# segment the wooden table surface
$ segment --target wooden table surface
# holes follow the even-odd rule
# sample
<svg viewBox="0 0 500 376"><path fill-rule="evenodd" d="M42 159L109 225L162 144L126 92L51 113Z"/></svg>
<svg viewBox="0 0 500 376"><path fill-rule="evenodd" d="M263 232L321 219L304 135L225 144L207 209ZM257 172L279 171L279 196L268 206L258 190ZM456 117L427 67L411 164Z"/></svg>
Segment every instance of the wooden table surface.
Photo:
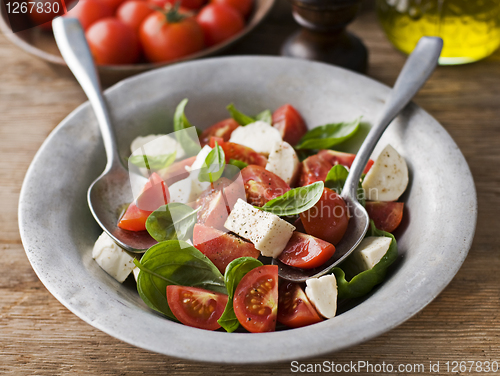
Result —
<svg viewBox="0 0 500 376"><path fill-rule="evenodd" d="M21 185L26 171L37 150L53 128L71 111L87 99L77 84L70 76L59 74L44 63L33 58L9 43L4 36L0 35L0 186L0 246L2 258L0 265L0 374L20 375L93 374L99 375L146 374L190 375L195 374L291 374L291 363L251 366L222 366L201 364L167 357L139 349L108 336L77 318L50 295L31 269L20 240L17 221L17 204ZM429 362L441 362L440 374L447 374L444 361L500 361L500 175L498 171L500 160L500 51L491 57L473 65L439 68L416 98L416 102L441 122L461 148L472 170L478 191L479 215L476 236L470 253L459 273L445 290L421 312L394 330L351 349L311 359L310 363L329 361L340 363L364 361L374 364L425 364L425 374L429 373ZM406 59L393 49L381 31L373 11L368 9L349 27L363 39L370 51L369 76L391 86ZM286 4L282 1L270 17L255 33L229 52L235 54L278 54L281 43L296 27L286 10ZM475 374L474 370L461 374Z"/></svg>

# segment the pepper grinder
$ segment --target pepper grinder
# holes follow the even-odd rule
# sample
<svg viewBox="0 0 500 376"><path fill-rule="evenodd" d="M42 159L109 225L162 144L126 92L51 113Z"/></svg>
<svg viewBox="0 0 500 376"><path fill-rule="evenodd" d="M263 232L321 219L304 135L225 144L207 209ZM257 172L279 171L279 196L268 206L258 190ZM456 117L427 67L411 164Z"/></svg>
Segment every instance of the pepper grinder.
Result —
<svg viewBox="0 0 500 376"><path fill-rule="evenodd" d="M354 20L361 5L361 0L290 0L292 7L292 13L296 22L303 28L286 39L282 49L281 54L285 56L322 61L350 69L364 74L367 70L368 56L367 49L360 39L346 30L347 25Z"/></svg>

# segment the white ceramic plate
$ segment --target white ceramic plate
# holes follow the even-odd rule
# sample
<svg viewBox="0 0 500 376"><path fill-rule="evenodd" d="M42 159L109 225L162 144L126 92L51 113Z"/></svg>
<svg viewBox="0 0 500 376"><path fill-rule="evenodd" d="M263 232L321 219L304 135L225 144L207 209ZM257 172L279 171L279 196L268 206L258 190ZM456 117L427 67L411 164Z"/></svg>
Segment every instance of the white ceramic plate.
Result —
<svg viewBox="0 0 500 376"><path fill-rule="evenodd" d="M151 310L142 302L132 283L121 285L103 271L91 258L92 246L101 231L93 220L86 202L87 188L105 167L105 155L97 124L89 104L85 103L68 116L52 133L38 152L25 178L19 205L19 221L22 240L33 268L48 290L64 305L87 323L125 342L166 355L201 361L231 363L257 363L305 358L343 349L367 340L388 331L414 315L436 297L452 279L464 261L472 241L476 223L477 203L473 179L463 155L446 131L427 113L413 104L391 125L379 144L379 150L389 142L406 158L410 172L410 185L403 198L406 207L404 221L397 233L400 256L383 284L362 302L332 319L304 328L261 334L213 332L196 329L169 321ZM366 77L324 64L274 57L231 57L192 62L156 70L124 81L108 90L106 95L115 125L121 156L128 156L130 141L137 136L171 131L173 111L181 99L188 97L187 115L192 123L202 128L228 117L225 106L233 101L244 112L252 114L267 108L274 109L285 103L293 104L303 115L310 127L336 121L351 120L361 115L368 124L375 119L390 89ZM351 150L357 147L355 141L342 147Z"/></svg>

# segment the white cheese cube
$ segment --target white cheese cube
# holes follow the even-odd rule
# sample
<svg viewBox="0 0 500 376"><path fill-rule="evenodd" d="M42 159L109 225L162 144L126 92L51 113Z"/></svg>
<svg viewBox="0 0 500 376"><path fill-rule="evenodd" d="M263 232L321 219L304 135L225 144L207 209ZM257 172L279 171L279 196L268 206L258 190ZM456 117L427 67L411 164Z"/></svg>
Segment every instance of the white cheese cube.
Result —
<svg viewBox="0 0 500 376"><path fill-rule="evenodd" d="M175 135L164 135L160 134L156 135L152 134L144 137L140 136L134 139L131 144L131 149L132 155L141 155L154 156L170 154L176 151L176 159L180 159L185 156L185 152L179 142L175 139Z"/></svg>
<svg viewBox="0 0 500 376"><path fill-rule="evenodd" d="M405 161L391 145L387 145L380 154L366 176L362 184L365 193L368 200L379 201L396 201L404 192L408 184L408 169Z"/></svg>
<svg viewBox="0 0 500 376"><path fill-rule="evenodd" d="M97 240L93 248L92 256L99 265L105 271L119 282L122 283L136 266L133 262L134 258L121 248L104 232L103 232Z"/></svg>
<svg viewBox="0 0 500 376"><path fill-rule="evenodd" d="M190 169L192 171L200 170L203 166L208 155L212 150L211 146L205 145L200 151L197 156L195 160L191 166Z"/></svg>
<svg viewBox="0 0 500 376"><path fill-rule="evenodd" d="M296 153L292 146L285 141L275 144L270 153L268 158L268 162L265 169L275 174L284 180L287 184L291 185L296 179L299 172L299 167L300 163Z"/></svg>
<svg viewBox="0 0 500 376"><path fill-rule="evenodd" d="M179 181L173 184L169 188L170 198L170 202L182 203L186 204L195 201L199 196L202 192L210 186L210 182L199 182L197 176L190 175L188 178Z"/></svg>
<svg viewBox="0 0 500 376"><path fill-rule="evenodd" d="M276 143L282 143L282 138L280 132L268 123L261 121L257 121L257 122L236 128L232 133L229 141L235 143L252 148L256 152L268 155L270 154Z"/></svg>
<svg viewBox="0 0 500 376"><path fill-rule="evenodd" d="M276 215L255 208L241 199L238 199L233 209L224 224L225 228L252 242L257 250L264 256L276 258L281 254L292 235L295 227Z"/></svg>
<svg viewBox="0 0 500 376"><path fill-rule="evenodd" d="M334 275L325 275L318 278L313 278L306 280L306 286L305 293L320 315L326 318L331 318L336 315L337 303L337 298L338 292L336 279Z"/></svg>
<svg viewBox="0 0 500 376"><path fill-rule="evenodd" d="M135 267L132 271L134 278L137 283L138 279L138 278L140 270L138 267Z"/></svg>
<svg viewBox="0 0 500 376"><path fill-rule="evenodd" d="M379 262L389 249L392 239L388 237L377 237L373 236L371 237L365 237L351 255L356 264L362 271L371 269Z"/></svg>

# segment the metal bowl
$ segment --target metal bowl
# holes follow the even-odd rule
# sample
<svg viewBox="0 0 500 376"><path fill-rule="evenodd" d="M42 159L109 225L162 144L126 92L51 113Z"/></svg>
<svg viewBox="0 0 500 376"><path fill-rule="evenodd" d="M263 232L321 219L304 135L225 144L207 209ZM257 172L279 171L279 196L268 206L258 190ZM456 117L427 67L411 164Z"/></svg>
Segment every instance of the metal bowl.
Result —
<svg viewBox="0 0 500 376"><path fill-rule="evenodd" d="M124 78L156 68L185 61L207 57L219 54L252 31L270 12L276 0L255 0L255 5L253 10L246 23L245 27L241 32L224 42L202 50L196 53L174 61L166 63L142 63L126 65L98 66L98 71L101 79L106 85L115 83ZM61 56L57 47L51 31L43 31L38 28L32 28L13 34L6 16L4 7L0 5L0 29L10 41L27 52L56 66L62 67L69 72L64 61Z"/></svg>
<svg viewBox="0 0 500 376"><path fill-rule="evenodd" d="M101 231L87 208L86 195L88 187L104 168L105 155L97 124L89 104L85 103L68 116L52 133L38 152L25 178L19 203L19 223L22 240L33 268L48 290L64 305L87 323L123 341L159 353L192 360L225 363L254 363L288 361L340 350L375 337L399 325L431 302L453 278L467 255L475 231L477 202L473 179L465 159L452 139L439 123L415 104L411 104L395 121L381 139L377 153L389 142L406 158L410 173L410 184L403 198L406 208L403 222L397 233L400 255L384 282L367 297L348 307L344 306L338 317L307 327L261 334L213 332L193 328L169 321L146 306L137 293L133 282L120 284L102 270L91 257L93 244ZM127 157L131 140L137 136L171 131L174 108L184 98L189 98L187 115L192 123L202 128L228 116L224 106L233 101L243 112L256 113L266 108L274 109L286 102L296 106L311 127L333 121L351 120L361 115L368 124L377 116L390 89L366 77L329 65L293 59L265 57L232 57L190 62L153 71L125 80L105 92L115 126L121 155ZM356 151L362 137L341 146L344 151Z"/></svg>

